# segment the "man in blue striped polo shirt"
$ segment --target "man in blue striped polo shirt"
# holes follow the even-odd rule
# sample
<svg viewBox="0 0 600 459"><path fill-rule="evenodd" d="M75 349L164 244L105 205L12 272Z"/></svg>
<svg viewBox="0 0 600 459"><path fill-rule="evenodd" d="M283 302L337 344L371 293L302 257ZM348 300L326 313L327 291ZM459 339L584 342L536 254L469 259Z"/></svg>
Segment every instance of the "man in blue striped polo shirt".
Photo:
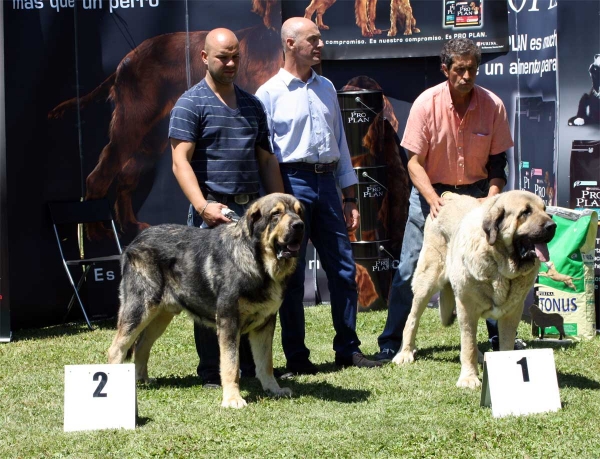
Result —
<svg viewBox="0 0 600 459"><path fill-rule="evenodd" d="M219 28L209 32L206 37L202 58L208 69L205 78L182 95L177 102L171 112L169 131L172 149L173 171L178 182L190 203L187 225L211 227L231 221L221 211L228 208L241 215L252 201L257 198L261 182L266 193L284 192L277 159L273 154L270 146L266 116L259 100L233 83L238 71L240 58L239 43L234 33L227 29ZM220 384L219 369L219 349L216 331L196 324L194 330L197 351L200 358L198 373L205 387L216 387ZM247 338L243 336L240 349L242 376L254 376L254 368Z"/></svg>

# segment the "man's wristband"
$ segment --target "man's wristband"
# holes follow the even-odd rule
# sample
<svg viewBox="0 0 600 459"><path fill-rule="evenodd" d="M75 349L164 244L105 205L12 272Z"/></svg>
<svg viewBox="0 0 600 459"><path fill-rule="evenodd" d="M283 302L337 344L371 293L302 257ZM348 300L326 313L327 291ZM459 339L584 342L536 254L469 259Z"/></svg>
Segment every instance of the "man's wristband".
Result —
<svg viewBox="0 0 600 459"><path fill-rule="evenodd" d="M353 197L346 197L348 198L343 198L343 203L357 203L357 198Z"/></svg>
<svg viewBox="0 0 600 459"><path fill-rule="evenodd" d="M204 212L209 204L208 200L206 204L204 207L203 207L199 214L200 217L202 217L204 213Z"/></svg>

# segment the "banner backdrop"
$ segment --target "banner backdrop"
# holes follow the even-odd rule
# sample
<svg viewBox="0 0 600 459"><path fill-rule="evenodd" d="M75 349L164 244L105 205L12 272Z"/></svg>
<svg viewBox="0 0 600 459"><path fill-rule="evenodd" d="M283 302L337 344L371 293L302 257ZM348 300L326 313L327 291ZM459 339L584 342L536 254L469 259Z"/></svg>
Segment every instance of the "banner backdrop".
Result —
<svg viewBox="0 0 600 459"><path fill-rule="evenodd" d="M205 31L221 25L235 30L243 43L244 59L237 83L251 91L276 72L282 62L279 34L283 4L283 20L292 15L303 15L311 2L264 0L209 1L39 0L17 0L3 3L4 22L7 143L6 186L12 205L8 208L11 302L13 327L44 325L60 320L71 293L59 259L46 208L46 201L107 195L114 203L125 244L145 225L166 222L184 222L188 203L173 177L166 139L168 111L180 93L203 77L204 69L197 59ZM501 3L509 11L505 35L508 53L484 53L477 83L495 92L506 105L516 145L509 152L509 188L525 188L541 196L549 204L570 207L572 170L593 171L595 166L579 166L571 162L587 150L594 159L600 134L594 119L593 94L596 54L600 52L600 6L597 0L576 0L559 3L555 0L486 0L480 5L484 27L489 26L488 11ZM322 73L340 89L348 87L383 90L385 119L398 134L385 143L390 147L387 183L398 187L390 221L403 222L408 187L405 151L396 149L413 101L422 91L444 80L437 57L408 57L424 43L406 42L389 45L391 58L370 60L368 68L347 54L322 62ZM362 2L328 0L329 8L321 18L325 25L345 24L362 38L353 7ZM413 14L421 31L405 37L425 36L420 21L439 14L437 8L423 9L438 1L412 0ZM386 33L389 2L378 1L374 23ZM403 224L389 225L398 232L391 237L392 268L396 268ZM155 118L145 119L130 110L148 101L157 109ZM314 270L322 299L327 297L322 271ZM439 54L443 41L429 43L432 56ZM327 43L325 49L337 54L345 47ZM142 127L132 147L132 127ZM128 123L110 122L122 112ZM108 302L103 294L93 294L100 304ZM358 58L382 57L369 51ZM561 36L558 69L556 41ZM111 305L97 304L100 311ZM477 43L488 37L473 37ZM329 30L321 30L326 41ZM600 264L597 250L596 270Z"/></svg>
<svg viewBox="0 0 600 459"><path fill-rule="evenodd" d="M560 38L558 57L560 62L559 73L559 85L560 103L558 130L559 146L558 167L559 173L558 202L560 206L576 209L592 209L600 214L600 3L596 0L578 0L573 2L563 1L559 2L558 11L559 18L558 31ZM595 297L597 324L600 317L600 227L596 238L595 269Z"/></svg>
<svg viewBox="0 0 600 459"><path fill-rule="evenodd" d="M428 56L436 56L446 40L459 37L471 38L479 44L484 52L502 52L508 49L507 0L391 0L291 0L285 0L283 4L284 17L301 16L313 19L320 28L325 46L322 54L324 59L371 59Z"/></svg>
<svg viewBox="0 0 600 459"><path fill-rule="evenodd" d="M46 205L48 201L108 197L115 205L115 214L125 245L146 225L168 222L185 224L188 204L172 173L167 135L169 110L183 91L204 77L205 71L200 55L207 31L220 26L234 30L239 38L242 58L237 84L251 93L278 70L282 62L280 39L281 13L280 2L271 0L193 1L176 0L16 0L3 2L5 45L8 194L12 197L8 212L12 318L14 327L54 323L62 319L71 294L52 232ZM115 292L118 277L101 274L90 277L88 301L95 317L115 312L117 300ZM101 230L84 243L87 251L106 240ZM114 285L97 286L97 282Z"/></svg>

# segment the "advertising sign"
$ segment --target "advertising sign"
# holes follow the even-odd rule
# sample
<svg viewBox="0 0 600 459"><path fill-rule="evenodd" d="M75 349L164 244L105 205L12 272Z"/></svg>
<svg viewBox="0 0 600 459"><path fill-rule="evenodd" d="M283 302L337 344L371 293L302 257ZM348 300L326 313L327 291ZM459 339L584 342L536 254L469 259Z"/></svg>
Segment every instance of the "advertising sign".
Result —
<svg viewBox="0 0 600 459"><path fill-rule="evenodd" d="M320 29L325 45L323 52L323 59L372 59L427 56L437 56L444 42L452 38L463 37L472 39L478 43L484 52L502 52L508 50L507 0L391 0L292 0L282 2L284 19L288 17L301 16L314 20Z"/></svg>

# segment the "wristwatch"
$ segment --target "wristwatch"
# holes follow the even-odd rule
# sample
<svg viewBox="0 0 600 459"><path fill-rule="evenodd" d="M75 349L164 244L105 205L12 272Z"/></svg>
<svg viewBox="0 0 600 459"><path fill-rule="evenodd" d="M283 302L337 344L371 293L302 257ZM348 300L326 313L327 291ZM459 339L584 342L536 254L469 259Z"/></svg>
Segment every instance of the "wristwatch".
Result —
<svg viewBox="0 0 600 459"><path fill-rule="evenodd" d="M346 197L348 198L343 198L343 203L349 203L349 202L357 204L357 198L353 197Z"/></svg>

